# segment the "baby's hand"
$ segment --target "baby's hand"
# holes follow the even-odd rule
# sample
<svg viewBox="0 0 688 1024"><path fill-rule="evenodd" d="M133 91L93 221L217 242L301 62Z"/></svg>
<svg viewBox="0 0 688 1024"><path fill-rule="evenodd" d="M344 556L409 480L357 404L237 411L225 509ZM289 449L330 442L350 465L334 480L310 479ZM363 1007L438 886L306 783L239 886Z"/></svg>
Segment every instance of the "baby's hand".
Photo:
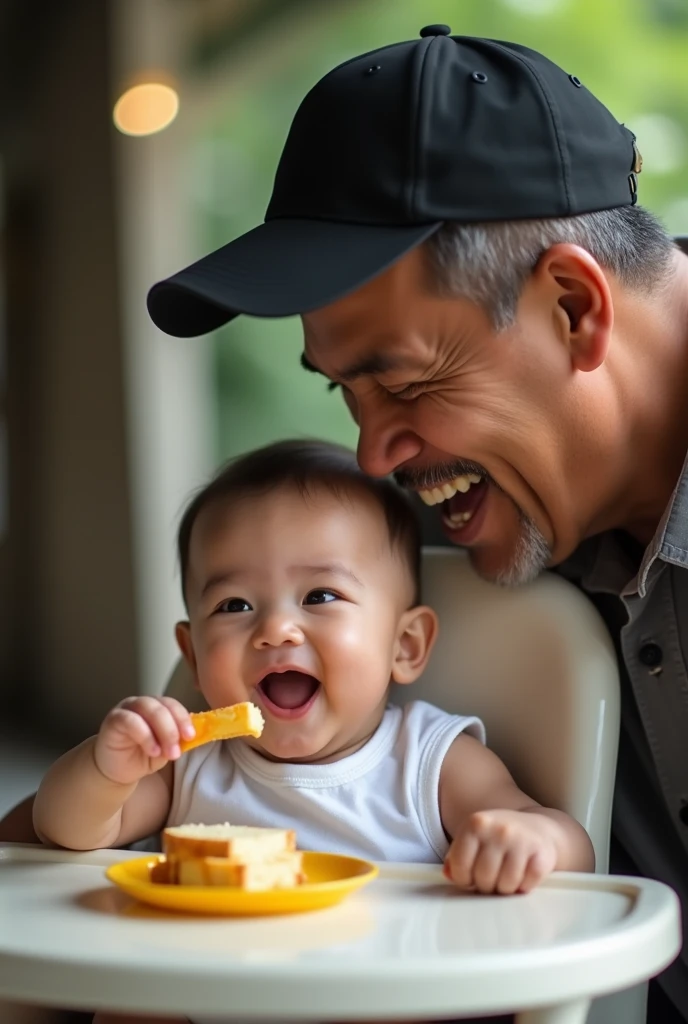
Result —
<svg viewBox="0 0 688 1024"><path fill-rule="evenodd" d="M528 892L556 867L558 852L554 834L556 827L554 822L539 814L512 810L485 810L471 814L453 839L444 864L444 874L460 888L474 889L482 893L514 894Z"/></svg>
<svg viewBox="0 0 688 1024"><path fill-rule="evenodd" d="M125 698L108 713L101 726L95 742L94 757L97 768L106 778L123 785L130 785L162 768L167 762L180 756L179 740L191 738L196 734L188 712L176 699L166 697L137 696Z"/></svg>

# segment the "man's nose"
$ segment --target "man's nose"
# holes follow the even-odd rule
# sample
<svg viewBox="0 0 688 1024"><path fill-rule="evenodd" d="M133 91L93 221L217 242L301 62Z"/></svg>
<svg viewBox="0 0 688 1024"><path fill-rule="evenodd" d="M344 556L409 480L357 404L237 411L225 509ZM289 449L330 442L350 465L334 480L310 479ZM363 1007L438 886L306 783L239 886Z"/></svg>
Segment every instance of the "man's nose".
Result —
<svg viewBox="0 0 688 1024"><path fill-rule="evenodd" d="M404 422L403 409L398 409L399 403L389 403L383 408L373 409L368 406L359 406L358 414L359 436L357 451L357 457L360 467L369 475L381 477L388 475L404 463L418 456L424 446L421 438Z"/></svg>
<svg viewBox="0 0 688 1024"><path fill-rule="evenodd" d="M254 631L253 638L253 644L257 649L287 645L300 646L304 641L304 635L294 615L290 614L288 610L272 609L261 616Z"/></svg>

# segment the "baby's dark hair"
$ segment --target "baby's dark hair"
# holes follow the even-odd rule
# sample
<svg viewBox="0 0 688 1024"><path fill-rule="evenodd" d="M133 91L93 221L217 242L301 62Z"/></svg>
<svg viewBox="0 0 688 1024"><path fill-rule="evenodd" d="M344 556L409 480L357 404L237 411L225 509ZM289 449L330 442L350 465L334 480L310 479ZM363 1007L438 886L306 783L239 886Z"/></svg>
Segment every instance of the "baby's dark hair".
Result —
<svg viewBox="0 0 688 1024"><path fill-rule="evenodd" d="M216 500L253 494L264 494L275 488L292 487L305 496L315 487L323 486L339 498L356 489L371 496L377 503L385 516L391 547L398 550L407 563L414 586L413 605L420 602L421 538L419 522L407 494L389 478L368 477L359 467L354 453L343 446L316 440L285 440L254 450L231 461L205 486L196 494L184 512L179 526L177 542L183 592L185 599L191 535L194 524L201 510Z"/></svg>

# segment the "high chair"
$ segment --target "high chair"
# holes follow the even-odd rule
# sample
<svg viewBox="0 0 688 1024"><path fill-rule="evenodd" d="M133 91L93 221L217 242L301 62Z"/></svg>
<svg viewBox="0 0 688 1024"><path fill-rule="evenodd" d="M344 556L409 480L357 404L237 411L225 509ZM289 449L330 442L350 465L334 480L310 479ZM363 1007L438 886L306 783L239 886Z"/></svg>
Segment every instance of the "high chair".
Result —
<svg viewBox="0 0 688 1024"><path fill-rule="evenodd" d="M594 606L570 584L549 572L527 586L507 590L479 580L464 553L456 549L426 548L423 563L423 599L438 610L441 632L427 671L415 686L395 688L391 698L400 702L417 697L433 702L450 712L479 715L485 723L488 745L501 756L524 791L540 802L567 811L586 827L595 847L598 873L608 868L610 818L618 735L619 699L616 659L611 640ZM646 984L594 1000L587 1024L645 1024ZM671 891L652 897L648 889L659 884L645 882L644 906L663 904L661 923L655 912L656 928L643 953L651 963L660 963L656 944L679 942L678 905L673 905L671 923L666 918L666 899ZM203 710L203 697L192 687L186 666L180 663L171 675L166 692L180 699L189 710ZM6 818L23 817L5 839L31 842L31 829L24 820L30 810L31 797ZM499 985L500 950L496 947L494 984ZM545 1020L538 1010L521 1018L530 1022ZM558 1023L569 1019L565 1010L552 1009ZM643 977L642 971L622 971L620 978ZM18 998L16 984L5 985L5 992ZM80 991L84 976L78 972L73 984ZM542 990L549 995L551 979L548 974ZM530 993L537 974L530 966ZM15 836L24 823L27 839ZM608 948L617 954L617 936Z"/></svg>
<svg viewBox="0 0 688 1024"><path fill-rule="evenodd" d="M551 573L543 574L532 584L516 588L502 588L482 581L472 569L465 553L457 549L425 548L423 559L423 600L435 608L440 618L440 635L425 675L413 686L395 688L392 699L398 702L421 698L456 713L479 715L486 724L488 744L506 763L520 786L541 803L567 811L586 828L594 844L597 872L608 871L611 810L619 732L619 686L616 654L606 627L590 602L571 584ZM593 1002L587 1024L645 1024L646 984ZM190 690L187 669L180 664L171 678L167 691L195 710L203 705L198 693Z"/></svg>
<svg viewBox="0 0 688 1024"><path fill-rule="evenodd" d="M421 698L454 713L478 715L485 722L488 746L502 758L524 791L541 803L567 812L584 825L594 844L597 872L608 870L611 809L618 738L619 696L616 656L611 639L595 607L570 584L548 571L527 587L503 588L483 582L473 570L465 553L457 549L425 548L423 558L423 598L439 615L440 633L427 670L417 685L396 687L391 698L398 702ZM594 1001L588 1024L645 1024L646 984ZM195 710L204 706L198 691L189 692L187 669L181 665L173 673L167 691Z"/></svg>

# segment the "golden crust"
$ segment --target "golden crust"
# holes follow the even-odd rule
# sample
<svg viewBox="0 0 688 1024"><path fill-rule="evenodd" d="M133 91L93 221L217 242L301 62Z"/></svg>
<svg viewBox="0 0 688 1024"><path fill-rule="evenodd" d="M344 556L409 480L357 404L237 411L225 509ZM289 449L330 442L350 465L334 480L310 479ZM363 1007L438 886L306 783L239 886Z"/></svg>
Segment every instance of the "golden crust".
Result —
<svg viewBox="0 0 688 1024"><path fill-rule="evenodd" d="M149 865L149 875L151 883L160 884L173 884L176 880L174 876L173 864L166 859L162 859Z"/></svg>
<svg viewBox="0 0 688 1024"><path fill-rule="evenodd" d="M298 852L281 854L267 862L237 863L225 858L208 857L178 861L174 869L177 883L183 885L220 886L233 887L254 891L293 887L301 883L303 878L302 869L302 855Z"/></svg>
<svg viewBox="0 0 688 1024"><path fill-rule="evenodd" d="M258 707L249 702L243 702L234 705L198 713L192 713L190 717L196 732L193 739L181 741L180 748L183 753L208 742L245 736L260 737L264 726L263 717Z"/></svg>
<svg viewBox="0 0 688 1024"><path fill-rule="evenodd" d="M149 870L150 882L157 884L212 887L216 886L240 888L249 891L262 891L295 887L307 881L303 870L303 855L299 850L276 855L269 860L244 863L229 858L208 856L187 858L180 858L172 854L150 865Z"/></svg>

